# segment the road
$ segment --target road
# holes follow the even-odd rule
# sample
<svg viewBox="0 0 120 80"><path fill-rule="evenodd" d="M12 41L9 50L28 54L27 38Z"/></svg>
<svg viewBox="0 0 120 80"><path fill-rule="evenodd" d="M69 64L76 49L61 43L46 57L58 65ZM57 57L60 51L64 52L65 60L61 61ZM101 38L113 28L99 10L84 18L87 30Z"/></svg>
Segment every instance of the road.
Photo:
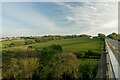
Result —
<svg viewBox="0 0 120 80"><path fill-rule="evenodd" d="M116 40L110 39L106 39L106 41L108 44L113 53L119 64L120 64L120 42L119 42Z"/></svg>
<svg viewBox="0 0 120 80"><path fill-rule="evenodd" d="M107 47L110 47L106 49L109 49L107 51L109 52L109 56L110 60L111 68L109 68L110 74L112 79L113 78L118 78L114 80L120 80L120 74L119 76L120 72L120 42L119 42L116 40L110 39L106 39Z"/></svg>
<svg viewBox="0 0 120 80"><path fill-rule="evenodd" d="M101 58L98 70L96 78L110 78L110 80L120 80L120 74L119 76L120 72L120 66L119 68L120 64L120 42L116 41L118 40L113 40L108 38L106 40L105 38L106 47L105 45L106 49L105 53L104 50L101 55ZM106 54L106 52L107 50L108 54Z"/></svg>

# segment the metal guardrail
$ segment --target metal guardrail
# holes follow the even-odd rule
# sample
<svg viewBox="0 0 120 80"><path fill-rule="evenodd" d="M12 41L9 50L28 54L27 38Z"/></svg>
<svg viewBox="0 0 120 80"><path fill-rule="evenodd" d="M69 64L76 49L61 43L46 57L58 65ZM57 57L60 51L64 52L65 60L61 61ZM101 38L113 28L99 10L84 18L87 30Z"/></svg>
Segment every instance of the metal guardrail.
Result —
<svg viewBox="0 0 120 80"><path fill-rule="evenodd" d="M110 69L108 70L109 72L108 71L109 79L116 80L120 80L119 74L120 76L119 71L120 71L119 68L120 65L119 64L113 53L108 44L106 40L106 50L108 54L107 55L108 58L107 59L108 63L107 61L108 65L106 66Z"/></svg>
<svg viewBox="0 0 120 80"><path fill-rule="evenodd" d="M120 66L113 53L108 44L106 40L105 39L104 48L104 49L101 55L100 63L99 64L98 71L96 77L97 80L99 79L100 80L120 80L120 73L119 75L120 70Z"/></svg>

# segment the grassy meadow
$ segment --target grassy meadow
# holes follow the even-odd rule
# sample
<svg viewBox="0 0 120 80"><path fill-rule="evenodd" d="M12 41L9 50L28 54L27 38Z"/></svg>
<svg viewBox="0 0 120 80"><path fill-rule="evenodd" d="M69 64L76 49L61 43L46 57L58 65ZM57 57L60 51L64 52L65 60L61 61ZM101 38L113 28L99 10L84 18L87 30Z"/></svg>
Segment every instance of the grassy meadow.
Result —
<svg viewBox="0 0 120 80"><path fill-rule="evenodd" d="M7 50L13 50L14 51L19 49L24 51L29 46L33 46L35 48L41 48L49 46L53 44L58 44L62 46L65 52L71 52L80 51L93 50L98 51L102 51L103 47L103 41L99 40L101 39L97 39L83 38L74 38L70 39L59 40L47 41L49 42L36 43L28 45L18 46L6 48L3 48L4 51L4 49ZM23 44L24 44L24 40L22 39L23 40L19 39L21 40L6 41L2 42L2 47L4 47L9 44L14 42L18 44L16 45Z"/></svg>
<svg viewBox="0 0 120 80"><path fill-rule="evenodd" d="M27 78L31 78L37 74L38 77L38 75L40 76L39 79L48 77L49 79L48 75L53 78L61 78L62 75L62 79L66 75L70 76L71 75L73 75L74 78L79 78L82 80L87 76L85 75L89 76L88 79L93 79L95 76L97 70L98 62L99 64L100 55L103 49L103 40L102 40L98 38L79 37L78 37L76 38L63 39L57 40L53 40L44 42L36 43L25 45L25 40L23 39L11 40L7 41L3 41L2 43L3 59L3 74L4 78L10 78L10 74L13 74L12 78L16 78L19 76L17 75ZM23 53L23 57L24 55L25 57L26 53L32 54L31 53L35 54L39 54L43 53L45 54L41 54L45 57L38 59L37 57L33 57L24 59L24 58L17 59L14 57L8 58L12 55L13 56L14 54L15 52L15 55L19 55L19 54ZM56 49L52 49L55 47L50 48L52 44L57 45L61 45ZM33 48L28 51L28 47L30 46ZM13 69L18 69L18 72L17 72ZM37 73L33 73L29 72L30 71L34 72L35 71ZM38 70L39 67L42 67L42 69ZM28 76L21 75L19 74L25 74ZM34 64L37 66L29 66ZM12 43L13 46L8 46ZM20 63L17 66L16 64ZM23 72L19 72L19 70L21 71ZM51 76L51 72L53 73ZM61 49L58 51L56 50ZM21 63L22 66L20 66ZM9 71L13 70L12 71L12 72ZM50 67L53 66L55 67ZM29 69L29 71L27 70L28 69ZM16 73L11 73L14 72ZM86 72L88 73L84 73L85 72ZM54 68L54 72L53 70ZM69 75L67 74L69 73ZM55 65L56 64L58 65ZM27 67L30 67L28 68ZM78 71L79 70L81 71ZM85 70L87 71L84 71ZM79 73L80 72L82 73Z"/></svg>

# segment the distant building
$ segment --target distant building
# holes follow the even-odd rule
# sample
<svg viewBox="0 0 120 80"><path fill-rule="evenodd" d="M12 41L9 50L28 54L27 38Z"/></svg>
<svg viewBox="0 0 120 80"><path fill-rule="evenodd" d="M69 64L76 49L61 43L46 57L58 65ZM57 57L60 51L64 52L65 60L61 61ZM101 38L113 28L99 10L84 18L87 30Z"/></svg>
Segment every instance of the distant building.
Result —
<svg viewBox="0 0 120 80"><path fill-rule="evenodd" d="M91 39L93 39L92 35L90 38Z"/></svg>
<svg viewBox="0 0 120 80"><path fill-rule="evenodd" d="M0 38L0 41L11 40L20 39L20 37L7 37L3 38Z"/></svg>

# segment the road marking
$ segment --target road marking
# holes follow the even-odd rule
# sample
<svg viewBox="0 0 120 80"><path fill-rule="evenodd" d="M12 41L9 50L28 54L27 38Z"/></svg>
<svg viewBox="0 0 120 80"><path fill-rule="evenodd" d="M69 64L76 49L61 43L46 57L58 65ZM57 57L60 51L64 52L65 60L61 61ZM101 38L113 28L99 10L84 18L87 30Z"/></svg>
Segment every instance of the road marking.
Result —
<svg viewBox="0 0 120 80"><path fill-rule="evenodd" d="M114 49L118 49L116 48L115 47L111 45Z"/></svg>
<svg viewBox="0 0 120 80"><path fill-rule="evenodd" d="M117 48L113 46L109 43L108 44L114 49L118 51L116 52L119 52Z"/></svg>
<svg viewBox="0 0 120 80"><path fill-rule="evenodd" d="M117 52L119 52L118 49Z"/></svg>
<svg viewBox="0 0 120 80"><path fill-rule="evenodd" d="M118 68L119 64L116 58L115 59L115 54L114 56L112 49L111 51L109 44L108 46L108 42L106 42L107 49L109 53L110 59L110 63L113 68L113 70L115 77L113 76L110 77L113 78L120 78L118 75Z"/></svg>

